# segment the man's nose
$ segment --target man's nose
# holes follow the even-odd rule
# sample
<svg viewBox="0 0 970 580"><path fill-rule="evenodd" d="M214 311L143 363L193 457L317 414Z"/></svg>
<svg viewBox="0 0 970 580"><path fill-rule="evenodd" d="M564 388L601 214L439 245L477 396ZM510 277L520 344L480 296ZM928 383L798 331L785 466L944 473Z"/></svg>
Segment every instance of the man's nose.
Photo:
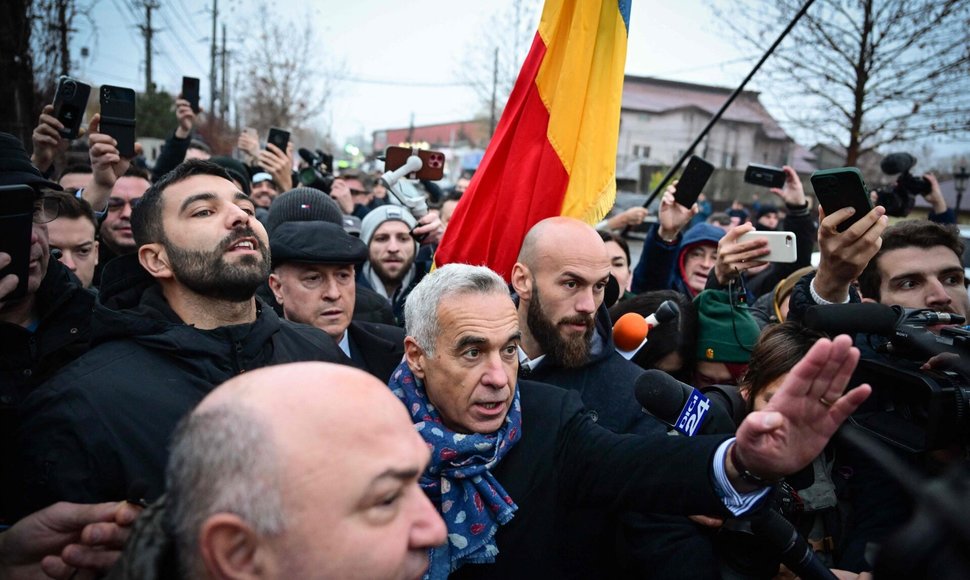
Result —
<svg viewBox="0 0 970 580"><path fill-rule="evenodd" d="M594 294L592 286L588 286L578 294L575 306L576 311L580 313L593 313L597 310L596 298Z"/></svg>
<svg viewBox="0 0 970 580"><path fill-rule="evenodd" d="M75 261L73 260L73 256L72 252L66 251L62 251L59 261L65 266L73 272L77 269Z"/></svg>
<svg viewBox="0 0 970 580"><path fill-rule="evenodd" d="M932 308L949 306L952 300L945 287L940 280L934 277L927 281L927 292L925 298L926 307Z"/></svg>
<svg viewBox="0 0 970 580"><path fill-rule="evenodd" d="M335 278L331 277L324 281L322 291L323 289L322 297L328 300L334 301L340 298L340 288Z"/></svg>
<svg viewBox="0 0 970 580"><path fill-rule="evenodd" d="M499 352L495 352L488 357L486 370L482 378L482 384L498 389L506 387L509 383L509 376L504 363Z"/></svg>
<svg viewBox="0 0 970 580"><path fill-rule="evenodd" d="M445 543L447 530L443 520L424 492L418 489L415 494L415 515L409 542L412 549L425 549L435 547Z"/></svg>

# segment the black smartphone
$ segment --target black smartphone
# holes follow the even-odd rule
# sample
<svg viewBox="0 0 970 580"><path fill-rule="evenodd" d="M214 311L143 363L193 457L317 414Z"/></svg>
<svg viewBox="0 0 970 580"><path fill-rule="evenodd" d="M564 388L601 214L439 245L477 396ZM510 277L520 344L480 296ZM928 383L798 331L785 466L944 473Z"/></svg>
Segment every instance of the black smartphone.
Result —
<svg viewBox="0 0 970 580"><path fill-rule="evenodd" d="M852 207L856 210L854 214L837 226L837 231L843 232L872 210L873 206L868 189L864 181L860 170L854 167L844 167L817 171L812 174L811 181L816 196L827 216L845 207Z"/></svg>
<svg viewBox="0 0 970 580"><path fill-rule="evenodd" d="M273 127L270 129L267 140L267 144L272 144L279 148L285 155L290 137L290 132L286 130Z"/></svg>
<svg viewBox="0 0 970 580"><path fill-rule="evenodd" d="M693 155L689 160L676 185L676 190L674 196L677 203L687 208L691 208L694 204L714 171L714 166L700 157Z"/></svg>
<svg viewBox="0 0 970 580"><path fill-rule="evenodd" d="M779 188L783 187L786 181L786 175L783 169L775 167L751 163L747 166L744 176L744 182L770 188Z"/></svg>
<svg viewBox="0 0 970 580"><path fill-rule="evenodd" d="M200 111L200 79L192 77L182 76L182 87L181 96L190 103L192 109L197 115Z"/></svg>
<svg viewBox="0 0 970 580"><path fill-rule="evenodd" d="M0 251L11 255L11 263L0 270L0 279L12 273L18 277L18 284L15 290L0 300L6 302L10 300L23 298L26 294L28 280L34 207L39 195L30 187L23 185L13 185L11 186L0 186Z"/></svg>
<svg viewBox="0 0 970 580"><path fill-rule="evenodd" d="M422 168L418 171L408 175L408 179L414 179L436 181L442 179L444 175L445 155L440 151L418 150L418 156L422 162ZM393 171L403 166L412 153L412 149L398 146L388 146L385 152L385 171Z"/></svg>
<svg viewBox="0 0 970 580"><path fill-rule="evenodd" d="M65 127L59 132L63 138L70 140L78 138L83 117L90 94L91 86L66 76L60 76L58 82L54 99L54 115Z"/></svg>
<svg viewBox="0 0 970 580"><path fill-rule="evenodd" d="M100 95L101 113L100 132L112 136L117 142L117 147L121 156L127 158L133 158L135 154L135 124L136 116L135 93L134 89L106 85L102 85Z"/></svg>

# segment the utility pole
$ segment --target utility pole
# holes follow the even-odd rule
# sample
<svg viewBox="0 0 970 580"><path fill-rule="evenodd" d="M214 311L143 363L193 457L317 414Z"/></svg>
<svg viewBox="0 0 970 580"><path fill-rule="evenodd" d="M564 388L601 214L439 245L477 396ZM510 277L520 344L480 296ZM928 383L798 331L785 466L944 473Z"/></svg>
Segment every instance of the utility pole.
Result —
<svg viewBox="0 0 970 580"><path fill-rule="evenodd" d="M212 15L211 50L210 75L210 96L209 109L215 114L216 108L217 82L217 71L216 67L217 51L217 0L213 0Z"/></svg>
<svg viewBox="0 0 970 580"><path fill-rule="evenodd" d="M489 133L490 139L494 134L496 126L497 106L496 102L497 98L498 68L498 60L499 50L497 46L494 51L493 74L493 81L491 101L490 129Z"/></svg>
<svg viewBox="0 0 970 580"><path fill-rule="evenodd" d="M223 22L222 27L222 39L221 62L222 77L221 81L220 102L220 117L223 122L227 122L229 106L227 77L228 75L227 67L228 61L226 46L226 26Z"/></svg>
<svg viewBox="0 0 970 580"><path fill-rule="evenodd" d="M60 63L60 74L66 76L70 75L69 33L74 31L69 25L67 14L67 10L68 0L58 0L57 5L59 41Z"/></svg>
<svg viewBox="0 0 970 580"><path fill-rule="evenodd" d="M150 94L154 92L154 84L152 78L152 45L153 35L156 30L152 28L152 10L160 6L153 0L146 0L144 4L146 12L146 18L145 25L139 27L145 37L146 65L145 69L146 75L146 84L145 93Z"/></svg>

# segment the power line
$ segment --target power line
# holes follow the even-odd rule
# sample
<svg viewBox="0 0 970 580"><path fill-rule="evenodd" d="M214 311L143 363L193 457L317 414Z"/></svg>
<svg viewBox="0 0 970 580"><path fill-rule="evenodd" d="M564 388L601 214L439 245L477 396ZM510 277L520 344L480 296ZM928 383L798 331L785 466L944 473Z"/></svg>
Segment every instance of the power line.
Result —
<svg viewBox="0 0 970 580"><path fill-rule="evenodd" d="M360 84L369 84L389 86L408 87L466 87L471 86L471 83L465 82L427 82L405 81L397 81L382 79L373 79L360 77L339 75L332 75L331 79Z"/></svg>

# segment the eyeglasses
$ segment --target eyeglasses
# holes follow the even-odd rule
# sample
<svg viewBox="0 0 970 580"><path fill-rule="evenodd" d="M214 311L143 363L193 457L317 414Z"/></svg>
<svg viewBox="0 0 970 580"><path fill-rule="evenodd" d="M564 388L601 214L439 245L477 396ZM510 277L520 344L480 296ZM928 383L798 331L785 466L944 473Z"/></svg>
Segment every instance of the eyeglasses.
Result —
<svg viewBox="0 0 970 580"><path fill-rule="evenodd" d="M59 204L57 199L50 197L43 197L35 201L32 217L33 224L46 224L56 219L59 213Z"/></svg>
<svg viewBox="0 0 970 580"><path fill-rule="evenodd" d="M140 197L127 201L122 198L112 197L108 199L107 207L107 211L114 212L122 210L125 205L130 205L132 210L136 208L141 199Z"/></svg>

